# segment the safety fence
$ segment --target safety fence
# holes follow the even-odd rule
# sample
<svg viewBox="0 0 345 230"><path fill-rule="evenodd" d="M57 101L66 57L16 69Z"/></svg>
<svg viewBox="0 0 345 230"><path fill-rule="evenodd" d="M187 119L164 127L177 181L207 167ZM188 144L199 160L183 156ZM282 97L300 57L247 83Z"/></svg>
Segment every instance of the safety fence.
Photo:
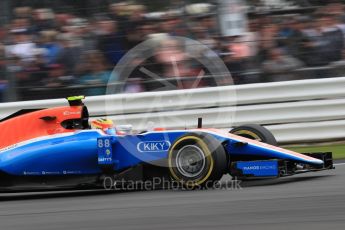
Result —
<svg viewBox="0 0 345 230"><path fill-rule="evenodd" d="M97 96L86 98L85 103L89 109L92 118L107 116L115 120L116 124L132 124L135 130L144 130L151 126L156 126L168 128L194 128L197 124L197 118L202 117L204 126L225 129L229 129L234 126L247 123L256 123L264 125L273 132L280 143L319 142L345 138L345 77L335 78L306 80L233 86L214 87L210 88L127 94ZM65 99L53 99L51 100L40 100L0 104L0 117L4 117L21 109L34 108L42 108L67 105Z"/></svg>

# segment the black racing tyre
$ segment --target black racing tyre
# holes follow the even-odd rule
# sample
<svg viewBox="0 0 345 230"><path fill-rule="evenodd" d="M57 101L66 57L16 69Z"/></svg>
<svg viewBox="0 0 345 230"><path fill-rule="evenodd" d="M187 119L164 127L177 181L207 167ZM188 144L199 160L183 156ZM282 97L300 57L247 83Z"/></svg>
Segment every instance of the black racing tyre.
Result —
<svg viewBox="0 0 345 230"><path fill-rule="evenodd" d="M204 133L192 133L183 136L176 140L170 149L168 159L170 175L174 181L176 181L186 188L193 189L206 187L207 188L211 187L222 178L228 164L225 149L221 142L215 139L212 135Z"/></svg>
<svg viewBox="0 0 345 230"><path fill-rule="evenodd" d="M237 127L236 127L230 131L230 133L250 139L255 140L269 144L275 146L279 145L278 144L273 134L267 129L262 126L255 124L247 124L249 125L245 125Z"/></svg>

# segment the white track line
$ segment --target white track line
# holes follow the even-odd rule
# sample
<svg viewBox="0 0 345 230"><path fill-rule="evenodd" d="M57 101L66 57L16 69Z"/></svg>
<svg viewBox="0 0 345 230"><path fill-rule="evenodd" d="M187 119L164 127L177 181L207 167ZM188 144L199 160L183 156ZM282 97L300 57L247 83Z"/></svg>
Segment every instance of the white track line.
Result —
<svg viewBox="0 0 345 230"><path fill-rule="evenodd" d="M339 164L334 164L334 166L340 166L345 165L345 163L337 163Z"/></svg>

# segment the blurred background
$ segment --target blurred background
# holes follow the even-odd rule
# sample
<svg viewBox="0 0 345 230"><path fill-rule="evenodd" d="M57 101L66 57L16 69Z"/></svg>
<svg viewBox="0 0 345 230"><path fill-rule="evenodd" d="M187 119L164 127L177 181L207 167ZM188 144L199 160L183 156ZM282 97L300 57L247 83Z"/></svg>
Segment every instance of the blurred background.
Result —
<svg viewBox="0 0 345 230"><path fill-rule="evenodd" d="M225 0L208 1L176 0L161 1L157 0L125 1L107 0L0 0L0 102L57 98L80 94L89 96L102 95L106 92L106 85L111 75L119 87L118 93L134 93L161 90L166 88L157 86L157 79L153 79L137 69L142 66L174 85L176 89L184 89L192 87L212 87L228 84L245 84L335 77L344 76L345 70L344 52L345 38L345 1L319 0ZM149 38L155 41L153 55L150 59L133 60L132 66L137 66L127 79L112 70L127 51ZM211 76L205 67L189 55L203 59L212 59L216 53L224 62L232 75L233 83L230 76ZM181 36L196 40L206 46L198 46L177 41L173 36ZM193 82L201 72L205 75L196 86ZM229 78L228 81L218 81L216 77ZM175 63L170 62L173 54ZM204 48L209 47L214 53Z"/></svg>

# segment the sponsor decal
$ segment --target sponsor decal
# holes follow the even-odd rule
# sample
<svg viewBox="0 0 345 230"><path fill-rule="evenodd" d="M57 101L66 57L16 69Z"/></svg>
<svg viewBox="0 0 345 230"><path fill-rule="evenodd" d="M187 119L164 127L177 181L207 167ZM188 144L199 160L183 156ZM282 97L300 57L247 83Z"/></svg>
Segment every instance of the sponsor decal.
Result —
<svg viewBox="0 0 345 230"><path fill-rule="evenodd" d="M48 172L50 171L46 172L48 171L35 172L27 171L23 171L23 175L27 176L31 176L46 175L59 175L62 173L58 172Z"/></svg>
<svg viewBox="0 0 345 230"><path fill-rule="evenodd" d="M274 166L250 166L248 167L243 167L244 170L268 170L275 169L278 167Z"/></svg>
<svg viewBox="0 0 345 230"><path fill-rule="evenodd" d="M278 168L278 161L276 160L272 160L268 161L256 161L242 162L238 162L236 167L242 171L244 175L249 175L257 177L272 176L278 176L279 171Z"/></svg>
<svg viewBox="0 0 345 230"><path fill-rule="evenodd" d="M172 144L168 141L149 141L145 142L139 142L137 145L137 150L140 152L161 152L168 151L171 145Z"/></svg>
<svg viewBox="0 0 345 230"><path fill-rule="evenodd" d="M110 157L99 157L98 160L99 163L106 163L109 162L107 163L112 162L112 158Z"/></svg>
<svg viewBox="0 0 345 230"><path fill-rule="evenodd" d="M63 114L65 116L75 115L79 115L82 113L79 111L75 111L77 112L71 111L64 111Z"/></svg>
<svg viewBox="0 0 345 230"><path fill-rule="evenodd" d="M60 172L54 171L56 172L50 172L44 171L44 174L43 173L42 171L42 175L56 175L60 175Z"/></svg>
<svg viewBox="0 0 345 230"><path fill-rule="evenodd" d="M83 172L79 171L75 171L65 170L61 173L64 175L76 174L80 174Z"/></svg>
<svg viewBox="0 0 345 230"><path fill-rule="evenodd" d="M23 175L30 176L35 175L39 175L42 173L38 172L35 172L25 171L24 170Z"/></svg>
<svg viewBox="0 0 345 230"><path fill-rule="evenodd" d="M98 141L98 164L103 165L111 165L113 162L112 151L111 138L107 137L105 138L98 138L97 143Z"/></svg>

